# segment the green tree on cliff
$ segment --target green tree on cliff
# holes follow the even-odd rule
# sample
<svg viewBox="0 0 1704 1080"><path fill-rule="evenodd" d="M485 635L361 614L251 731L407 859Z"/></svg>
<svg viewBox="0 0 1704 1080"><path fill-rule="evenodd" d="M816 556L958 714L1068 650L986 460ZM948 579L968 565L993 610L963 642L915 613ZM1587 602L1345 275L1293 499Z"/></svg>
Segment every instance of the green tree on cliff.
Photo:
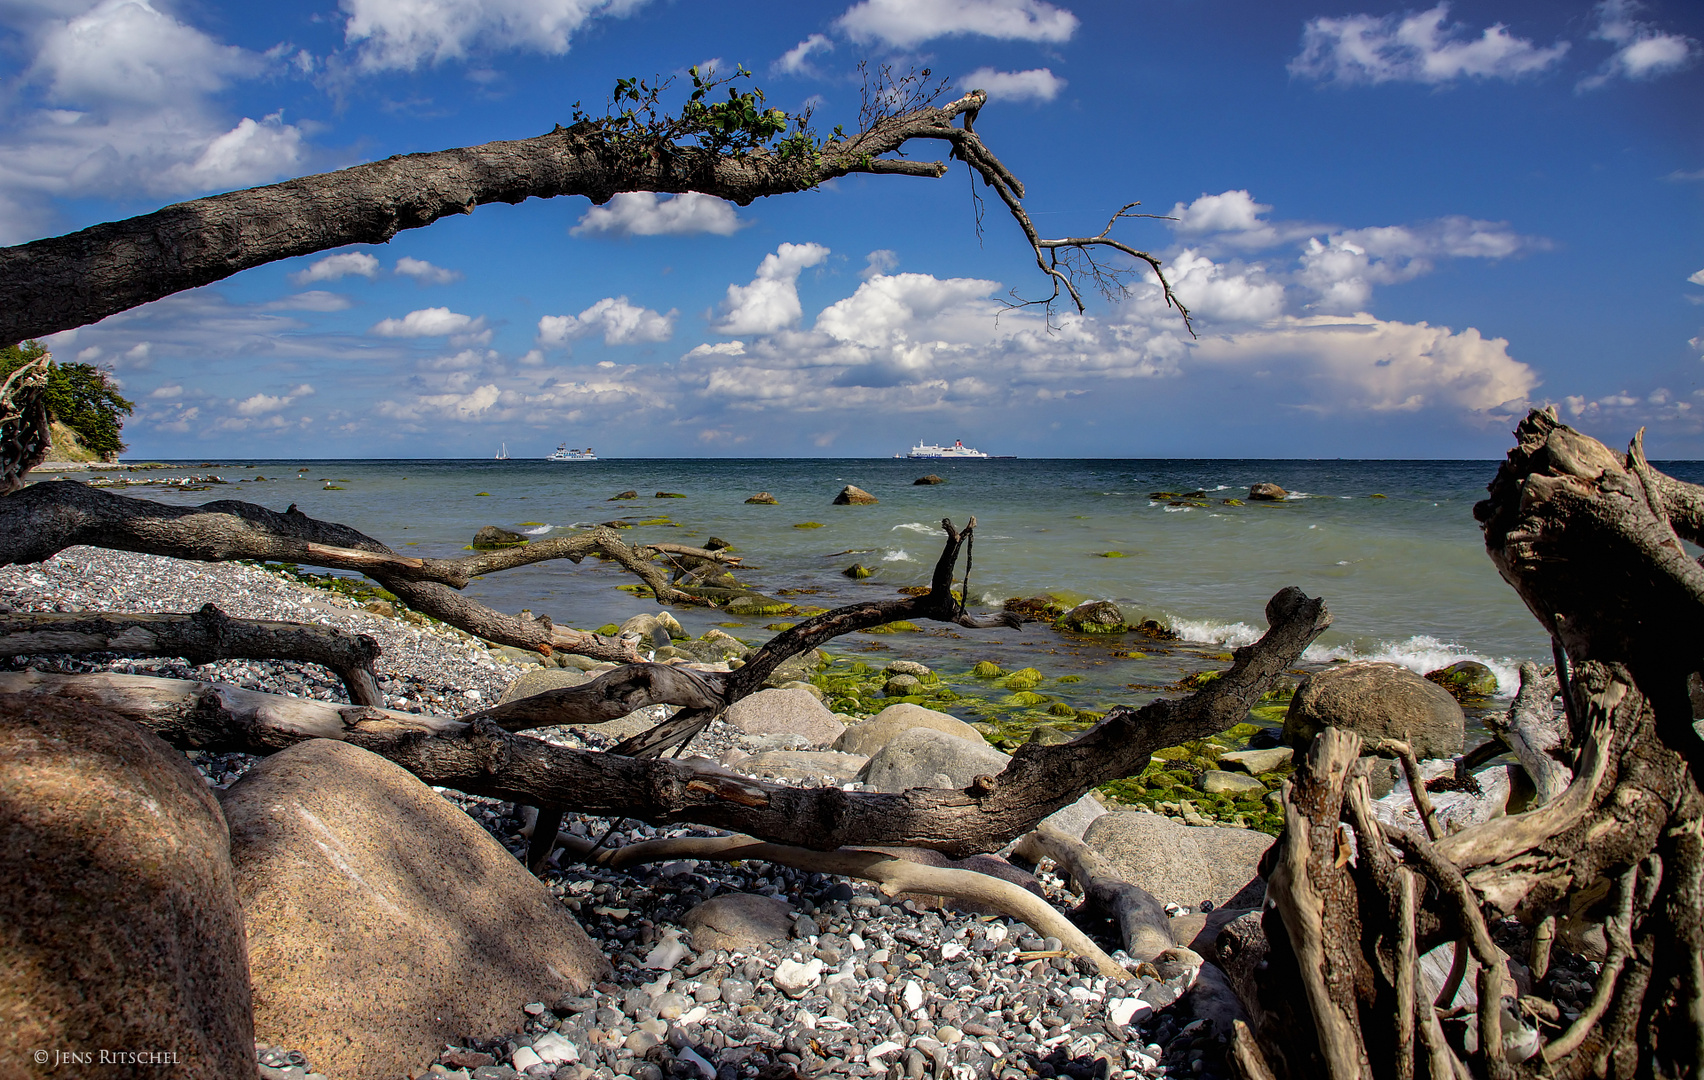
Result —
<svg viewBox="0 0 1704 1080"><path fill-rule="evenodd" d="M115 456L127 447L120 437L124 417L133 413L134 403L120 395L107 370L88 364L54 364L50 366L47 386L42 397L51 419L70 428L84 447L106 459ZM21 366L44 355L46 351L37 341L28 341L0 349L0 381Z"/></svg>

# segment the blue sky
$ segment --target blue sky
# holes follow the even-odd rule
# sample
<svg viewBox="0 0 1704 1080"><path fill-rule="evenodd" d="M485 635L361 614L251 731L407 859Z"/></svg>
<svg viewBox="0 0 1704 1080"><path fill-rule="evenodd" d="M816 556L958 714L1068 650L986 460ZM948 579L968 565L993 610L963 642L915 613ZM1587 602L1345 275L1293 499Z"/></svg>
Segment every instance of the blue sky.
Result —
<svg viewBox="0 0 1704 1080"><path fill-rule="evenodd" d="M1028 185L1028 204L1045 235L1096 233L1124 202L1177 220L1122 222L1115 234L1160 256L1197 322L1193 339L1144 281L1127 298L1059 312L1054 325L998 302L1045 289L1015 226L990 205L980 239L963 165L943 180L862 176L740 208L701 197L626 195L599 209L579 197L491 207L392 240L275 264L51 338L56 357L109 365L139 408L125 428L133 457L351 457L543 455L562 440L610 456L880 456L955 437L994 453L1040 456L1497 457L1525 407L1553 403L1578 427L1617 443L1645 424L1652 456L1704 458L1704 8L1680 0L1446 3L1431 7L1220 0L855 0L833 4L659 0L293 0L268 5L167 0L0 0L6 68L0 138L0 243L25 242L197 196L390 156L538 134L567 119L576 100L599 112L615 79L745 65L778 107L816 106L819 128L856 124L860 62L919 68L992 95L977 130Z"/></svg>

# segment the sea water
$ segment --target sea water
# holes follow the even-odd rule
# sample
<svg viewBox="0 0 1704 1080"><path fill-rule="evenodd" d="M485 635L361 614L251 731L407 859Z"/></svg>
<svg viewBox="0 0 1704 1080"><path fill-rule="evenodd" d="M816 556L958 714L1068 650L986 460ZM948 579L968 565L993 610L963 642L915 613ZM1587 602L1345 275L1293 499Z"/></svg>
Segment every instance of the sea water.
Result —
<svg viewBox="0 0 1704 1080"><path fill-rule="evenodd" d="M872 665L903 657L946 670L965 670L981 659L1078 678L1049 691L1079 709L1144 702L1189 672L1223 664L1226 650L1259 637L1266 600L1287 585L1324 599L1335 620L1306 655L1306 668L1357 656L1393 661L1423 673L1468 658L1490 666L1504 695L1514 693L1519 662L1550 657L1547 635L1490 563L1472 508L1497 470L1493 461L1187 460L618 459L558 464L537 460L221 460L170 471L124 474L134 479L215 475L229 483L188 490L136 485L125 493L178 506L231 497L347 524L409 555L460 558L479 527L491 524L541 539L602 522L642 523L621 532L627 541L730 542L744 562L735 573L757 591L803 603L827 607L873 598L898 598L901 587L927 584L943 542L940 521L976 522L969 568L969 608L994 611L1009 597L1112 600L1131 622L1158 619L1183 639L1168 647L1131 634L1102 639L1057 633L1044 623L984 631L922 623L920 633L846 636L829 651L868 653ZM565 625L592 629L656 607L655 602L616 588L633 580L616 566L591 560L525 566L472 581L465 594L502 611L530 610ZM695 634L718 624L749 643L765 640L779 617L735 619L711 608L675 607L671 611ZM832 506L833 496L850 483L878 497L875 505ZM1248 487L1275 482L1291 494L1280 503L1249 501ZM1704 479L1704 463L1664 463L1661 468L1685 479ZM855 562L874 572L860 581L841 573ZM774 495L777 505L748 504L757 491ZM945 478L941 485L914 485L926 473ZM639 499L610 501L630 489Z"/></svg>

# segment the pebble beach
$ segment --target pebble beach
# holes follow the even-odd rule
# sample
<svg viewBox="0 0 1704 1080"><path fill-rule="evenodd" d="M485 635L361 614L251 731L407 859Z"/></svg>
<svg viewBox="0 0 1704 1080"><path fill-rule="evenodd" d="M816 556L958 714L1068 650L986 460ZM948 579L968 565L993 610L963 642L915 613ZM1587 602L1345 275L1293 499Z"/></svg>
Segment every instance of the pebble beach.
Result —
<svg viewBox="0 0 1704 1080"><path fill-rule="evenodd" d="M1139 964L1118 952L1115 938L1096 937L1134 976L1126 983L1105 979L1020 922L886 898L871 885L756 862L734 865L688 860L625 871L553 865L545 881L608 955L616 973L585 996L514 1003L510 1030L471 1031L413 1074L498 1080L522 1075L573 1080L819 1076L950 1078L1225 1076L1223 1014L1196 1005L1200 957L1183 948L1168 962ZM345 598L249 565L192 563L146 555L74 547L40 565L0 567L0 603L16 611L193 611L211 601L231 616L317 623L373 636L384 650L376 668L393 708L452 715L496 700L526 668L461 632L372 614ZM217 681L265 692L342 701L342 684L313 665L228 659L191 669L180 660L95 657L12 657L7 666L67 673L109 671ZM689 912L708 900L727 897L776 898L788 905L784 930L737 946L692 949ZM513 804L441 792L514 853L525 851L519 812ZM610 846L671 835L716 835L711 831L568 815L564 830L595 839L615 827ZM693 750L726 761L773 747L719 723ZM302 1053L262 1043L256 1049L263 1077L317 1076ZM197 753L191 757L212 787L228 787L257 759ZM1035 876L1053 906L1068 912L1078 901L1043 862ZM560 728L539 733L555 742L598 748L608 740Z"/></svg>

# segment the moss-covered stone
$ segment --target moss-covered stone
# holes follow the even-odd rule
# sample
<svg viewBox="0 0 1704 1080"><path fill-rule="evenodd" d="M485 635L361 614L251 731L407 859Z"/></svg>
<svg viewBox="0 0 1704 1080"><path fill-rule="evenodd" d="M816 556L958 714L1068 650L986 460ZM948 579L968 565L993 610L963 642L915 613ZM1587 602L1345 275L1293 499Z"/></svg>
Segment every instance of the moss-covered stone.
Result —
<svg viewBox="0 0 1704 1080"><path fill-rule="evenodd" d="M998 685L1012 691L1029 691L1040 685L1043 680L1042 674L1036 668L1025 668L1009 674L998 680Z"/></svg>
<svg viewBox="0 0 1704 1080"><path fill-rule="evenodd" d="M777 632L784 632L795 627L798 624L791 622L773 622L775 623L766 624L765 629Z"/></svg>
<svg viewBox="0 0 1704 1080"><path fill-rule="evenodd" d="M759 617L783 614L793 611L793 605L785 601L753 593L736 597L725 604L723 610L729 614L748 617Z"/></svg>
<svg viewBox="0 0 1704 1080"><path fill-rule="evenodd" d="M863 632L870 634L888 634L906 632L917 632L921 629L910 621L900 620L870 628Z"/></svg>
<svg viewBox="0 0 1704 1080"><path fill-rule="evenodd" d="M614 623L608 623L599 627L595 632L600 635L605 636L615 636L619 634L620 630L619 625Z"/></svg>
<svg viewBox="0 0 1704 1080"><path fill-rule="evenodd" d="M972 670L972 674L978 678L996 678L1005 673L997 664L987 660L978 662Z"/></svg>
<svg viewBox="0 0 1704 1080"><path fill-rule="evenodd" d="M860 563L855 563L842 571L843 576L856 580L868 579L872 575L873 571Z"/></svg>
<svg viewBox="0 0 1704 1080"><path fill-rule="evenodd" d="M812 522L795 523L793 527L797 529L815 529L824 527L824 523Z"/></svg>
<svg viewBox="0 0 1704 1080"><path fill-rule="evenodd" d="M1098 557L1107 558L1122 558L1126 557L1125 553L1114 550L1098 553Z"/></svg>
<svg viewBox="0 0 1704 1080"><path fill-rule="evenodd" d="M1063 702L1055 702L1047 709L1050 715L1061 717L1073 718L1077 715L1077 711L1071 706Z"/></svg>

